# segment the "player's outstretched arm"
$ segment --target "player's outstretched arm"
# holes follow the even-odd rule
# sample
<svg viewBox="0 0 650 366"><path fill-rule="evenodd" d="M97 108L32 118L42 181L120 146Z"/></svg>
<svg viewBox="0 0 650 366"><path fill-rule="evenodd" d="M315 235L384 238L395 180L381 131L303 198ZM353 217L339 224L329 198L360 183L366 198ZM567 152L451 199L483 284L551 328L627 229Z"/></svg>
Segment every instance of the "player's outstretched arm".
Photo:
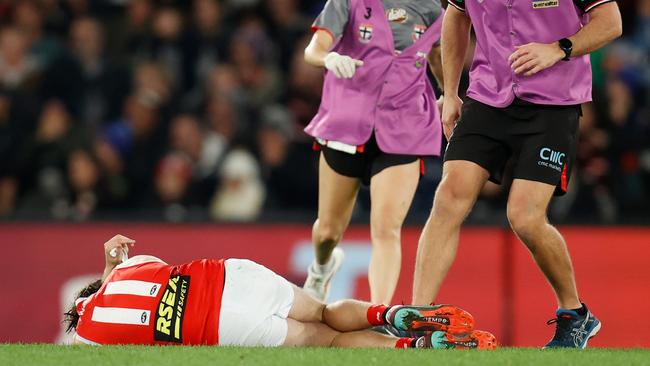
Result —
<svg viewBox="0 0 650 366"><path fill-rule="evenodd" d="M135 245L135 240L129 238L118 234L109 240L104 244L105 264L105 268L102 277L102 281L104 281L115 267L127 259L129 248Z"/></svg>

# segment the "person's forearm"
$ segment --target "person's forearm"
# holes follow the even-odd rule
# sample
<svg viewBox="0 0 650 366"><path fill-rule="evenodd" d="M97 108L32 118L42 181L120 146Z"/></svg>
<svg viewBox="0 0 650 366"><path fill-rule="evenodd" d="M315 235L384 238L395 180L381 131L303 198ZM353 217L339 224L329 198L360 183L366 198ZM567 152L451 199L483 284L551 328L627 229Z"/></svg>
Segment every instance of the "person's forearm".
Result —
<svg viewBox="0 0 650 366"><path fill-rule="evenodd" d="M442 64L441 55L441 46L434 46L431 50L428 56L428 60L430 69L440 89L444 91L444 81Z"/></svg>
<svg viewBox="0 0 650 366"><path fill-rule="evenodd" d="M621 16L616 2L611 2L598 6L589 12L590 20L579 32L569 38L573 44L572 56L581 56L592 52L602 47L622 34L622 25Z"/></svg>
<svg viewBox="0 0 650 366"><path fill-rule="evenodd" d="M442 64L444 84L444 92L445 96L454 96L458 94L458 90L465 57L468 48L471 22L467 16L457 9L451 7L446 13L443 21L441 42L442 46Z"/></svg>
<svg viewBox="0 0 650 366"><path fill-rule="evenodd" d="M308 45L305 49L304 54L304 58L307 63L311 65L319 67L323 67L325 62L325 58L329 52L331 47L333 43L333 39L326 31L318 30L314 35Z"/></svg>

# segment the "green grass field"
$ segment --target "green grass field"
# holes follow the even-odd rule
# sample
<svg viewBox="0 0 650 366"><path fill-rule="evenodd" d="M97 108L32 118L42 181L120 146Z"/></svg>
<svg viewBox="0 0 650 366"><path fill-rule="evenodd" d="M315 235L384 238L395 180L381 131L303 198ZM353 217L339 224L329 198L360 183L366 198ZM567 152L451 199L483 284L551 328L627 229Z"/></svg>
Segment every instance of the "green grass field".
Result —
<svg viewBox="0 0 650 366"><path fill-rule="evenodd" d="M491 352L483 351L403 350L382 350L318 349L314 348L292 349L259 349L200 347L93 347L77 346L73 347L49 345L0 345L0 365L91 365L95 366L160 365L188 366L195 365L278 365L295 366L299 365L318 366L344 365L348 366L395 365L555 365L650 365L650 350L640 350L590 349L585 351L575 350L555 350L551 351L526 348L506 348Z"/></svg>

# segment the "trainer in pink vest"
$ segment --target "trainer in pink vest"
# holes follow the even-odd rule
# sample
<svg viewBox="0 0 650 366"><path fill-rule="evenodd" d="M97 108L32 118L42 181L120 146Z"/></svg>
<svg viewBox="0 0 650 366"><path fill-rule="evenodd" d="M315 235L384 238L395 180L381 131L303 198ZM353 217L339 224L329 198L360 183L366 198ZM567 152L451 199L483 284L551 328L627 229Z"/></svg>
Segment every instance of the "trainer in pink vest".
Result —
<svg viewBox="0 0 650 366"><path fill-rule="evenodd" d="M550 105L574 105L591 101L592 76L589 55L573 57L568 61L559 61L552 67L532 76L516 75L511 68L508 57L516 50L515 46L533 42L540 43L552 43L576 33L581 29L585 17L571 0L550 1L524 0L466 0L462 3L471 21L476 35L477 41L473 63L470 72L470 86L467 92L468 96L486 104L496 107L504 107L512 103L515 97L537 104ZM460 6L450 1L453 6Z"/></svg>
<svg viewBox="0 0 650 366"><path fill-rule="evenodd" d="M440 118L433 89L427 77L427 56L433 45L440 37L443 14L432 24L416 42L398 55L395 51L392 33L381 0L350 0L350 18L343 35L332 51L364 61L364 65L358 68L352 79L339 79L332 73L326 71L321 104L317 114L305 130L311 136L357 146L365 144L374 132L380 149L387 153L425 156L440 154L442 133ZM380 15L366 19L367 8L372 8L371 13Z"/></svg>

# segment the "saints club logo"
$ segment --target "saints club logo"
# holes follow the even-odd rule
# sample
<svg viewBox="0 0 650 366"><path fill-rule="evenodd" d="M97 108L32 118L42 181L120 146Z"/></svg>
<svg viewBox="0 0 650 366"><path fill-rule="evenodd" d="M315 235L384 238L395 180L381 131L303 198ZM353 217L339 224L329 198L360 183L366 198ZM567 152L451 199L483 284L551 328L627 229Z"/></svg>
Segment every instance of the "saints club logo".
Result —
<svg viewBox="0 0 650 366"><path fill-rule="evenodd" d="M419 40L420 38L425 32L427 28L426 26L418 24L417 23L414 27L412 35L412 38L414 42Z"/></svg>
<svg viewBox="0 0 650 366"><path fill-rule="evenodd" d="M370 24L361 24L359 27L359 38L360 42L364 43L368 43L372 39L373 31L373 26Z"/></svg>

